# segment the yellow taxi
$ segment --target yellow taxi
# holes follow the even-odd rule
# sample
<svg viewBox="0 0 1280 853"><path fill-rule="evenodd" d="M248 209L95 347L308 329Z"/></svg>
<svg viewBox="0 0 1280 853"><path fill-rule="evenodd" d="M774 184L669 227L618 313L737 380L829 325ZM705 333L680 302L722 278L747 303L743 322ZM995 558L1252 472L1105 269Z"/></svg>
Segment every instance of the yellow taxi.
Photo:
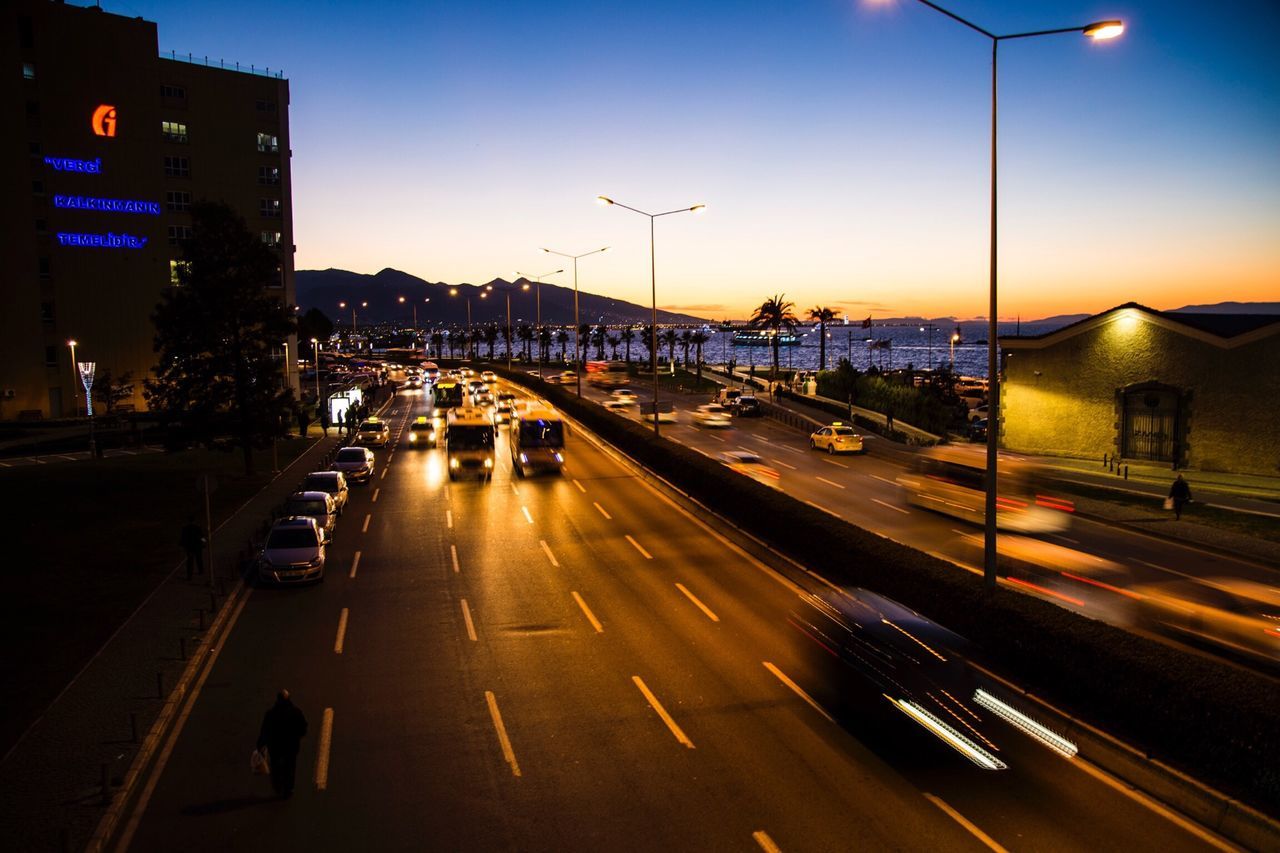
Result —
<svg viewBox="0 0 1280 853"><path fill-rule="evenodd" d="M431 418L424 416L420 416L410 425L408 440L411 448L420 447L433 447L437 446L436 430Z"/></svg>
<svg viewBox="0 0 1280 853"><path fill-rule="evenodd" d="M826 450L827 454L844 453L860 453L864 451L863 437L848 426L840 422L834 422L830 425L819 429L810 435L810 448L816 450Z"/></svg>

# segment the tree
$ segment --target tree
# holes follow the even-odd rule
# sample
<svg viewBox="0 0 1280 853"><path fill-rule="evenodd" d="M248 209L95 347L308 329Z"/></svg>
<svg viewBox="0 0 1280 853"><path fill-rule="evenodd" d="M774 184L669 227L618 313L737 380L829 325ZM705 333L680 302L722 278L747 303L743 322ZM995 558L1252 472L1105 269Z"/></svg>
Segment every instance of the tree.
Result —
<svg viewBox="0 0 1280 853"><path fill-rule="evenodd" d="M435 347L438 359L443 358L444 336L440 331L436 331L431 334L430 340L433 346Z"/></svg>
<svg viewBox="0 0 1280 853"><path fill-rule="evenodd" d="M642 343L646 349L651 371L656 371L656 362L655 327L651 324L645 324L641 329L639 334Z"/></svg>
<svg viewBox="0 0 1280 853"><path fill-rule="evenodd" d="M618 359L618 348L621 342L620 336L616 335L608 335L608 342L612 350L612 360L617 361Z"/></svg>
<svg viewBox="0 0 1280 853"><path fill-rule="evenodd" d="M590 344L590 337L592 326L588 323L582 323L577 327L576 346L578 351L574 354L577 361L576 369L580 369L587 356L588 348Z"/></svg>
<svg viewBox="0 0 1280 853"><path fill-rule="evenodd" d="M199 202L191 208L193 234L183 247L184 263L177 268L179 285L166 290L152 317L156 330L154 348L159 357L154 379L145 383L149 406L169 419L180 420L201 443L214 447L229 433L243 455L246 473L253 474L252 450L284 434L295 407L293 392L286 384L279 356L283 342L297 330L291 311L268 287L279 283L279 256L250 231L243 219L224 203Z"/></svg>
<svg viewBox="0 0 1280 853"><path fill-rule="evenodd" d="M771 330L772 336L773 378L776 378L779 368L779 356L780 336L783 331L793 332L799 320L793 312L794 302L786 301L784 293L768 299L757 308L749 321L750 328Z"/></svg>
<svg viewBox="0 0 1280 853"><path fill-rule="evenodd" d="M692 330L686 329L680 333L680 343L682 347L682 352L683 362L687 369L689 359L689 351L692 341Z"/></svg>
<svg viewBox="0 0 1280 853"><path fill-rule="evenodd" d="M484 329L483 334L484 340L487 346L488 360L492 361L494 358L494 349L499 336L499 330L495 324L488 324Z"/></svg>
<svg viewBox="0 0 1280 853"><path fill-rule="evenodd" d="M330 318L319 309L312 307L298 319L298 330L297 335L299 347L303 347L313 339L323 343L328 341L334 332L334 324Z"/></svg>
<svg viewBox="0 0 1280 853"><path fill-rule="evenodd" d="M660 333L658 342L668 348L668 362L674 371L674 351L679 339L677 332L671 328L667 328Z"/></svg>
<svg viewBox="0 0 1280 853"><path fill-rule="evenodd" d="M565 362L566 349L570 337L568 332L564 329L560 329L556 335L556 341L560 347L560 360Z"/></svg>
<svg viewBox="0 0 1280 853"><path fill-rule="evenodd" d="M523 345L525 362L531 361L530 347L534 336L534 330L529 324L521 324L517 331L517 335Z"/></svg>
<svg viewBox="0 0 1280 853"><path fill-rule="evenodd" d="M815 321L819 324L820 338L820 347L819 370L826 370L826 363L825 353L827 336L826 331L826 325L837 317L835 311L829 307L817 306L809 310L808 319Z"/></svg>
<svg viewBox="0 0 1280 853"><path fill-rule="evenodd" d="M620 336L622 341L625 345L625 361L629 364L631 360L631 346L636 334L634 329L629 325L621 331Z"/></svg>
<svg viewBox="0 0 1280 853"><path fill-rule="evenodd" d="M606 331L603 326L597 326L592 333L592 339L596 347L596 353L597 359L603 361L605 357L605 345Z"/></svg>
<svg viewBox="0 0 1280 853"><path fill-rule="evenodd" d="M709 339L709 337L703 330L699 329L692 333L691 337L691 341L695 347L695 360L697 380L697 387L701 386L703 359L702 354L704 345Z"/></svg>
<svg viewBox="0 0 1280 853"><path fill-rule="evenodd" d="M94 398L102 403L103 414L109 415L114 414L118 404L134 395L134 384L132 371L127 371L116 378L109 368L99 370L92 387L92 393Z"/></svg>
<svg viewBox="0 0 1280 853"><path fill-rule="evenodd" d="M550 329L543 327L539 331L538 337L540 354L539 359L544 362L548 360L553 337Z"/></svg>

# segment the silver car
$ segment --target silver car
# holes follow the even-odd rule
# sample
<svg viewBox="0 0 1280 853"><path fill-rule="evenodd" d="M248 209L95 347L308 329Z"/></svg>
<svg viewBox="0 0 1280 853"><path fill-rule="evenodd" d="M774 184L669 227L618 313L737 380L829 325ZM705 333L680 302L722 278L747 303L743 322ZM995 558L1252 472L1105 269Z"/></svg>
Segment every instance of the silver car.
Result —
<svg viewBox="0 0 1280 853"><path fill-rule="evenodd" d="M339 450L331 467L334 471L343 473L347 479L358 483L367 482L372 478L375 461L374 453L366 447L345 447Z"/></svg>
<svg viewBox="0 0 1280 853"><path fill-rule="evenodd" d="M272 526L258 561L257 576L261 582L284 584L323 580L326 553L324 538L316 519L309 517L288 517L279 520Z"/></svg>
<svg viewBox="0 0 1280 853"><path fill-rule="evenodd" d="M321 471L309 473L305 478L301 486L301 491L322 491L328 493L334 500L337 512L340 516L345 509L349 495L349 491L345 475L338 471Z"/></svg>
<svg viewBox="0 0 1280 853"><path fill-rule="evenodd" d="M335 500L325 491L299 491L290 496L286 503L285 514L289 516L315 518L327 542L332 542L338 514Z"/></svg>

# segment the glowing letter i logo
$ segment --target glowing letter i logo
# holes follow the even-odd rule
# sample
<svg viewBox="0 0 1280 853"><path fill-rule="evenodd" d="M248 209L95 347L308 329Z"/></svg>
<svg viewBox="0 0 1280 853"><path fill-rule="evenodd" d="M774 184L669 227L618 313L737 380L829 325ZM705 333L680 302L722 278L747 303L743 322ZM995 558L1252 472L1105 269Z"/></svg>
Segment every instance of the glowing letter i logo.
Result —
<svg viewBox="0 0 1280 853"><path fill-rule="evenodd" d="M113 105L103 104L97 107L92 116L91 125L94 133L99 136L114 137L116 133L116 109Z"/></svg>

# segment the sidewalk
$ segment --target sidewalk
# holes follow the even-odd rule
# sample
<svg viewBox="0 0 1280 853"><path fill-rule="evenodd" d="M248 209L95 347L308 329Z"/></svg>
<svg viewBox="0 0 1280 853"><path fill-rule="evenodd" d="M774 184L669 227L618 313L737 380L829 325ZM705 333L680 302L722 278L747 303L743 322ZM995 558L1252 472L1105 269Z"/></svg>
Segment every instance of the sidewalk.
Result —
<svg viewBox="0 0 1280 853"><path fill-rule="evenodd" d="M63 851L83 849L101 818L110 793L126 773L153 723L171 700L171 692L188 666L181 652L193 653L216 613L240 583L241 559L275 508L293 491L304 474L322 465L338 440L321 438L213 532L214 574L187 581L179 566L154 590L0 762L0 833L7 849L30 851ZM108 796L104 798L103 779L107 781Z"/></svg>
<svg viewBox="0 0 1280 853"><path fill-rule="evenodd" d="M1027 456L1040 466L1060 473L1064 479L1070 478L1099 487L1126 490L1139 494L1165 496L1177 475L1182 474L1191 485L1194 498L1229 509L1271 515L1280 519L1280 477L1185 470L1174 471L1169 466L1120 460L1119 465L1129 470L1127 479L1119 472L1112 471L1102 465L1100 459L1095 460L1040 456Z"/></svg>

